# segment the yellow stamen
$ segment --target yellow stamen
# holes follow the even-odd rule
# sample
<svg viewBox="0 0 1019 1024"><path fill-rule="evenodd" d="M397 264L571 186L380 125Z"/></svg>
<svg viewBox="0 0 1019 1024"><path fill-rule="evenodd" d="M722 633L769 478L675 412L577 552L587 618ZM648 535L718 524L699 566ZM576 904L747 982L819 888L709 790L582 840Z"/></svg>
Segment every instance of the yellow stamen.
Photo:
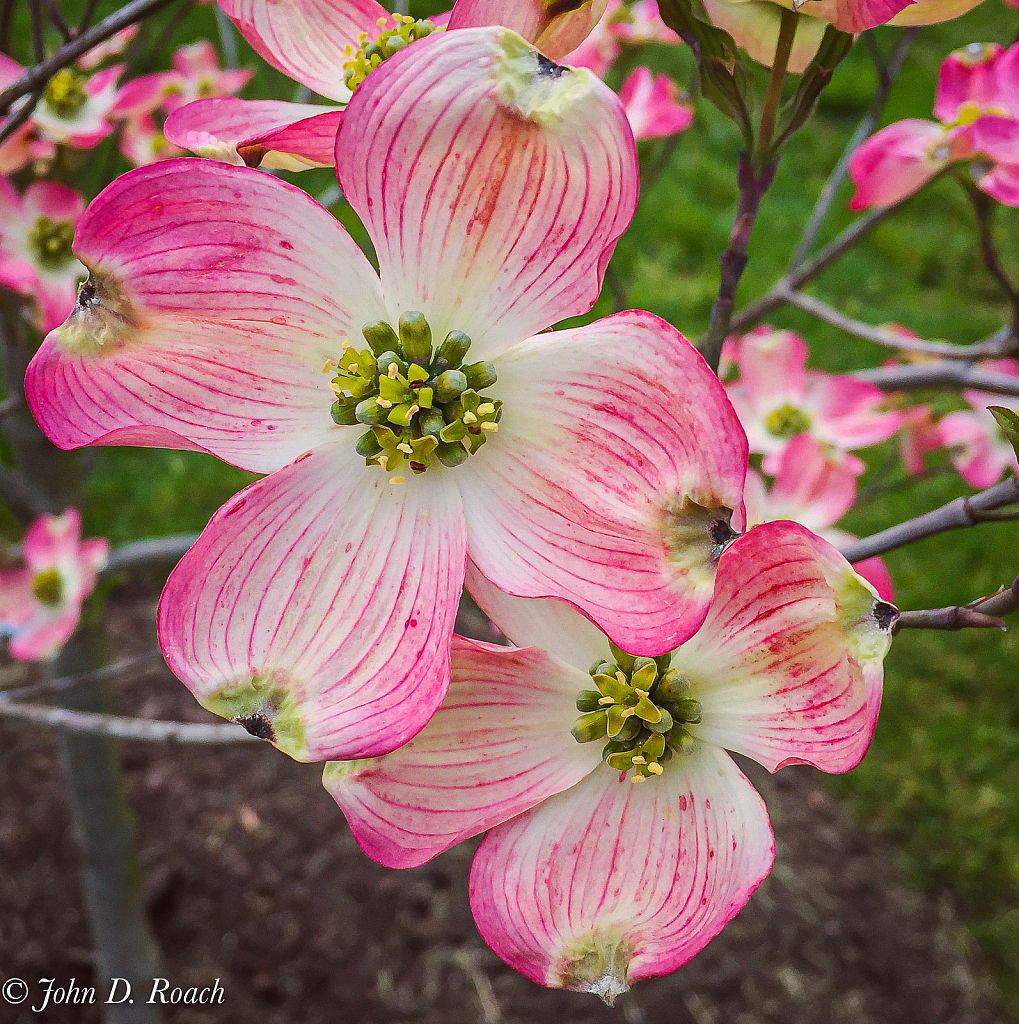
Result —
<svg viewBox="0 0 1019 1024"><path fill-rule="evenodd" d="M633 758L633 764L638 765L644 765L647 763L646 758L642 755L638 755Z"/></svg>
<svg viewBox="0 0 1019 1024"><path fill-rule="evenodd" d="M405 478L402 476L394 476L389 479L389 483L392 485L399 485L405 483Z"/></svg>
<svg viewBox="0 0 1019 1024"><path fill-rule="evenodd" d="M323 366L322 371L323 374L330 372L334 364L332 358L326 360Z"/></svg>
<svg viewBox="0 0 1019 1024"><path fill-rule="evenodd" d="M636 709L632 707L628 707L623 710L621 714L621 718L628 718L636 713Z"/></svg>
<svg viewBox="0 0 1019 1024"><path fill-rule="evenodd" d="M477 422L477 418L474 414L469 411L465 411L463 417L463 422L466 424L473 424Z"/></svg>
<svg viewBox="0 0 1019 1024"><path fill-rule="evenodd" d="M646 781L646 777L641 774L635 774L631 779L631 783L635 784L640 783Z"/></svg>
<svg viewBox="0 0 1019 1024"><path fill-rule="evenodd" d="M610 705L615 703L615 699L609 696L604 696L599 699L598 703L602 705Z"/></svg>
<svg viewBox="0 0 1019 1024"><path fill-rule="evenodd" d="M393 403L390 401L380 397L381 398L376 399L376 403L381 407L385 409L392 408Z"/></svg>
<svg viewBox="0 0 1019 1024"><path fill-rule="evenodd" d="M413 449L408 443L402 442L397 445L397 449L407 454L413 454Z"/></svg>
<svg viewBox="0 0 1019 1024"><path fill-rule="evenodd" d="M344 350L346 350L352 347L349 339L344 339L340 347Z"/></svg>
<svg viewBox="0 0 1019 1024"><path fill-rule="evenodd" d="M660 775L663 773L663 769L662 765L656 762L652 762L647 765L648 771L655 775Z"/></svg>
<svg viewBox="0 0 1019 1024"><path fill-rule="evenodd" d="M387 376L391 379L396 379L398 372L398 368L396 362L389 364L387 371Z"/></svg>
<svg viewBox="0 0 1019 1024"><path fill-rule="evenodd" d="M647 698L649 695L649 691L634 687L634 692L641 697Z"/></svg>
<svg viewBox="0 0 1019 1024"><path fill-rule="evenodd" d="M495 407L493 403L487 402L478 406L478 413L482 415L486 415L494 413Z"/></svg>
<svg viewBox="0 0 1019 1024"><path fill-rule="evenodd" d="M487 433L492 433L497 432L499 428L497 423L493 422L483 422L480 426L481 430Z"/></svg>
<svg viewBox="0 0 1019 1024"><path fill-rule="evenodd" d="M616 678L621 684L626 685L628 681L625 675L621 670L617 670L615 674Z"/></svg>

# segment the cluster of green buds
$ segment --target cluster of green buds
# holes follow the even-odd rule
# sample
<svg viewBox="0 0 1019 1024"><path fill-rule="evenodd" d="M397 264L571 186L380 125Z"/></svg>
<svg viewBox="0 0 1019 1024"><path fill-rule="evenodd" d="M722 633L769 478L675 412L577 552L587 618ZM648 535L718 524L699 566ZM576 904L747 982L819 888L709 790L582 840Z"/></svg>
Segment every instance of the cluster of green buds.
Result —
<svg viewBox="0 0 1019 1024"><path fill-rule="evenodd" d="M73 257L72 248L75 230L71 222L67 220L52 220L45 216L40 216L28 236L28 244L38 264L47 269L54 270L60 269L67 265Z"/></svg>
<svg viewBox="0 0 1019 1024"><path fill-rule="evenodd" d="M58 569L52 567L41 571L34 576L32 583L33 594L40 603L48 607L55 607L61 603L64 593L63 579Z"/></svg>
<svg viewBox="0 0 1019 1024"><path fill-rule="evenodd" d="M369 465L377 465L387 472L396 472L405 460L414 474L426 472L433 455L443 465L453 469L479 450L491 433L497 432L503 402L483 397L480 393L498 382L494 366L486 361L463 364L472 340L460 331L451 331L437 348L433 348L432 331L422 312L410 311L400 315L397 332L385 321L368 322L361 331L370 348L355 350L347 341L338 363L326 362L325 372L335 372L330 385L336 397L330 413L338 425L362 424L371 428L358 440L357 450ZM390 482L402 483L404 478L396 474Z"/></svg>
<svg viewBox="0 0 1019 1024"><path fill-rule="evenodd" d="M64 68L56 73L48 82L43 97L43 103L57 116L64 119L70 119L77 116L85 105L89 97L84 87L88 79L82 74L71 68Z"/></svg>
<svg viewBox="0 0 1019 1024"><path fill-rule="evenodd" d="M630 782L638 783L663 773L663 765L676 753L690 753L695 741L687 727L701 722L702 705L687 694L688 683L671 665L671 653L655 658L635 657L610 644L612 659L599 661L589 669L597 689L581 691L575 704L581 713L571 732L579 743L607 740L601 755L609 766L620 771L634 770Z"/></svg>
<svg viewBox="0 0 1019 1024"><path fill-rule="evenodd" d="M359 47L355 53L348 46L347 59L343 64L345 85L353 92L367 76L387 59L403 49L413 41L442 30L426 19L417 19L403 14L393 14L394 29L386 29L388 18L380 18L377 23L384 31L373 41L369 41L366 32L359 35Z"/></svg>
<svg viewBox="0 0 1019 1024"><path fill-rule="evenodd" d="M766 418L765 425L769 433L780 439L787 440L809 431L811 424L809 414L787 402L780 407L771 412Z"/></svg>

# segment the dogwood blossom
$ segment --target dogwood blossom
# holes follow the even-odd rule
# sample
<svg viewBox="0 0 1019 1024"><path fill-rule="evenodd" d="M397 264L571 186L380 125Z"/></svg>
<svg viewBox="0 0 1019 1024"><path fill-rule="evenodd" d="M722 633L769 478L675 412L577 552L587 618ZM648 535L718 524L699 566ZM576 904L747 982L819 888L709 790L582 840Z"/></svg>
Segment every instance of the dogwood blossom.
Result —
<svg viewBox="0 0 1019 1024"><path fill-rule="evenodd" d="M637 140L668 137L686 130L693 121L693 106L683 99L675 82L666 74L654 75L649 68L641 66L637 68L628 76L620 90L620 98Z"/></svg>
<svg viewBox="0 0 1019 1024"><path fill-rule="evenodd" d="M617 3L610 6L608 25L611 32L619 39L632 44L659 43L669 45L677 45L681 43L680 37L673 30L666 26L661 17L657 0L638 0L628 4Z"/></svg>
<svg viewBox="0 0 1019 1024"><path fill-rule="evenodd" d="M1004 51L999 45L975 43L953 53L942 65L934 111L938 121L908 119L888 125L858 148L849 167L857 190L851 202L852 209L891 205L910 196L950 164L967 161L978 187L1003 204L1019 206L1019 44Z"/></svg>
<svg viewBox="0 0 1019 1024"><path fill-rule="evenodd" d="M385 59L437 31L496 25L510 28L538 47L544 55L556 61L577 47L599 22L608 0L457 0L448 18L428 20L390 14L375 0L292 0L284 5L271 0L220 0L220 7L264 60L311 90L341 105L332 107L277 102L270 105L204 100L183 109L168 119L165 129L170 142L200 155L255 165L271 153L272 165L294 170L332 164L332 145L344 105L359 82Z"/></svg>
<svg viewBox="0 0 1019 1024"><path fill-rule="evenodd" d="M454 637L452 686L440 710L413 741L383 758L326 765L323 780L365 853L386 866L413 867L487 828L471 869L470 902L480 934L507 963L540 985L593 992L610 1001L639 979L670 973L697 953L738 912L771 868L775 845L764 803L725 750L752 757L773 772L790 763L808 763L830 772L846 772L861 760L871 740L881 695L882 663L896 614L831 546L795 523L758 526L732 544L721 557L709 614L699 632L670 656L653 660L625 655L573 609L556 601L521 601L499 592L471 567L467 586L488 615L520 649L510 650Z"/></svg>
<svg viewBox="0 0 1019 1024"><path fill-rule="evenodd" d="M84 210L84 199L78 194L59 182L41 181L29 185L21 197L7 178L0 177L0 284L35 302L35 321L42 331L48 331L60 325L74 308L78 284L87 276L87 271L71 251L74 232Z"/></svg>
<svg viewBox="0 0 1019 1024"><path fill-rule="evenodd" d="M960 16L979 4L983 0L704 0L705 10L712 23L728 32L739 46L746 50L751 58L767 67L772 65L776 52L783 10L797 9L801 16L797 22L788 69L794 73L801 73L814 57L829 24L845 32L856 33L884 24L897 26L934 24Z"/></svg>
<svg viewBox="0 0 1019 1024"><path fill-rule="evenodd" d="M105 565L109 546L103 537L82 541L80 515L71 507L60 516L44 516L36 520L26 533L22 547L23 568L0 570L0 633L11 637L10 653L19 660L36 661L52 658L74 633L80 618L82 604L95 588L98 571Z"/></svg>
<svg viewBox="0 0 1019 1024"><path fill-rule="evenodd" d="M770 489L760 475L751 469L746 482L745 501L747 525L752 527L768 521L789 520L800 523L838 548L858 539L851 534L835 528L835 524L850 510L857 497L857 478L864 466L851 456L837 454L807 433L793 438L782 453L775 477ZM871 584L882 599L889 602L894 600L894 588L888 569L879 556L854 564L853 569Z"/></svg>
<svg viewBox="0 0 1019 1024"><path fill-rule="evenodd" d="M694 349L671 327L648 313L625 312L582 328L543 334L558 320L587 311L599 295L604 268L637 203L635 144L617 97L589 71L558 68L509 29L493 28L439 34L396 56L361 85L346 111L335 147L340 185L374 243L382 280L336 220L304 193L261 171L198 160L169 161L131 172L110 186L85 213L75 247L91 273L70 320L48 338L27 371L26 392L38 422L59 447L109 443L198 448L266 476L225 504L171 576L161 600L158 631L168 663L207 707L238 720L300 759L385 753L412 737L437 708L449 682L449 641L468 552L483 572L513 594L572 600L618 642L639 653L661 654L689 637L706 615L716 561L741 498L747 458L745 438L720 384Z"/></svg>
<svg viewBox="0 0 1019 1024"><path fill-rule="evenodd" d="M878 387L851 377L806 370L808 348L803 339L791 332L761 326L734 342L727 350L739 370L739 380L726 387L749 439L752 452L764 454L763 470L773 476L777 471L782 452L793 437L806 433L842 452L867 447L890 438L901 425L902 412L884 409L885 397Z"/></svg>
<svg viewBox="0 0 1019 1024"><path fill-rule="evenodd" d="M949 413L938 422L938 433L941 444L947 448L952 462L966 482L976 488L986 488L997 482L1006 470L1019 471L1015 451L988 407L997 406L1019 411L1019 400L1012 396L998 395L967 389L962 394L973 410ZM1019 377L1019 363L1011 359L983 361L982 367L995 372Z"/></svg>

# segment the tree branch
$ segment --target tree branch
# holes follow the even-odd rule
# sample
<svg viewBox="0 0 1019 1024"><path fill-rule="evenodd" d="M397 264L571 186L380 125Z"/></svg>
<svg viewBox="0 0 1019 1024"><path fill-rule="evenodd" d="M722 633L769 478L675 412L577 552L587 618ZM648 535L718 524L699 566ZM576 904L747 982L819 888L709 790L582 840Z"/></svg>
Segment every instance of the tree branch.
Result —
<svg viewBox="0 0 1019 1024"><path fill-rule="evenodd" d="M846 546L841 552L850 562L855 563L931 536L956 529L970 527L984 521L982 514L1019 502L1019 477L1013 476L975 495L956 499L937 509Z"/></svg>
<svg viewBox="0 0 1019 1024"><path fill-rule="evenodd" d="M994 340L970 345L959 345L947 342L927 341L913 338L886 329L874 327L850 317L820 300L793 289L775 286L786 302L851 335L896 350L939 356L945 359L971 360L1001 356L1008 349Z"/></svg>
<svg viewBox="0 0 1019 1024"><path fill-rule="evenodd" d="M102 573L106 575L158 562L178 561L197 540L198 534L190 533L140 540L112 549Z"/></svg>
<svg viewBox="0 0 1019 1024"><path fill-rule="evenodd" d="M901 366L879 367L854 372L853 376L889 391L919 389L968 388L993 394L1019 396L1019 377L981 370L973 364L954 361L940 361L931 363L920 363Z"/></svg>
<svg viewBox="0 0 1019 1024"><path fill-rule="evenodd" d="M893 53L886 66L881 67L875 54L875 68L878 78L878 86L870 107L847 146L824 186L820 194L789 265L789 270L793 271L802 264L807 257L831 208L839 188L844 180L855 151L871 134L880 118L892 88L903 66L907 56L919 32L919 28L907 28L900 35ZM869 32L863 36L869 42L873 42L873 34Z"/></svg>
<svg viewBox="0 0 1019 1024"><path fill-rule="evenodd" d="M46 84L56 72L74 63L80 56L126 27L139 21L175 0L133 0L118 11L58 49L48 58L38 63L0 93L0 113L6 112L17 99L38 91L40 95Z"/></svg>
<svg viewBox="0 0 1019 1024"><path fill-rule="evenodd" d="M121 717L94 712L73 711L65 708L42 705L16 703L0 693L0 716L19 719L68 732L98 735L119 739L199 745L252 742L258 739L233 723L214 724L190 723Z"/></svg>
<svg viewBox="0 0 1019 1024"><path fill-rule="evenodd" d="M74 687L102 683L136 670L147 670L163 664L161 655L154 651L148 654L121 659L103 667L81 673L66 676L44 679L36 683L0 691L0 697L12 701L17 701L42 694L65 691Z"/></svg>
<svg viewBox="0 0 1019 1024"><path fill-rule="evenodd" d="M932 629L956 631L966 628L996 628L1004 630L1008 627L1001 617L1019 611L1019 577L1008 587L1004 587L995 594L975 601L965 606L903 612L893 627L894 634L903 629Z"/></svg>

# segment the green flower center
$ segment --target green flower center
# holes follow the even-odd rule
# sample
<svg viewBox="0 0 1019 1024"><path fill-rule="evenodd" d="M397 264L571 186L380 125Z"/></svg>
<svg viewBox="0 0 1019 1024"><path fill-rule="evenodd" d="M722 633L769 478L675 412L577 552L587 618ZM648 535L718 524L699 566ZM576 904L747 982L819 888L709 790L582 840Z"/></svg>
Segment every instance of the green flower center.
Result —
<svg viewBox="0 0 1019 1024"><path fill-rule="evenodd" d="M786 440L808 431L811 425L811 419L806 413L787 402L767 416L765 423L766 429L775 437Z"/></svg>
<svg viewBox="0 0 1019 1024"><path fill-rule="evenodd" d="M64 220L54 221L44 216L40 216L28 237L28 242L37 263L47 269L52 270L61 269L73 259L72 247L74 238L74 226L70 221Z"/></svg>
<svg viewBox="0 0 1019 1024"><path fill-rule="evenodd" d="M597 689L580 691L575 705L581 713L571 732L578 742L593 742L608 738L601 755L611 768L621 771L634 770L630 782L637 783L663 773L663 765L676 753L690 753L695 741L687 726L701 722L702 705L687 694L688 682L675 670L670 668L671 653L654 659L631 656L609 643L612 660L599 661L589 669Z"/></svg>
<svg viewBox="0 0 1019 1024"><path fill-rule="evenodd" d="M392 19L395 25L393 29L385 29L388 19L380 18L377 25L385 30L373 41L369 41L366 33L360 33L360 46L354 53L348 46L347 59L343 65L345 83L352 92L364 81L367 76L387 59L399 52L412 42L438 31L444 31L426 19L415 19L406 15L392 14Z"/></svg>
<svg viewBox="0 0 1019 1024"><path fill-rule="evenodd" d="M55 74L50 80L45 90L43 99L47 107L60 118L70 119L78 115L88 100L88 96L85 87L87 77L70 68L64 68Z"/></svg>
<svg viewBox="0 0 1019 1024"><path fill-rule="evenodd" d="M472 341L460 331L452 330L435 350L430 327L423 314L413 310L400 316L397 333L386 321L374 321L361 328L369 347L358 351L345 342L344 352L335 365L331 359L323 369L335 373L330 385L336 397L330 412L337 425L363 424L371 428L358 440L357 451L367 462L393 474L392 483L404 482L398 471L406 461L414 475L426 472L433 456L450 469L459 465L480 449L498 428L503 403L480 395L498 381L495 368L489 361L463 363Z"/></svg>
<svg viewBox="0 0 1019 1024"><path fill-rule="evenodd" d="M64 593L64 585L60 572L55 568L48 568L35 575L32 586L34 596L44 605L52 607L60 604Z"/></svg>

